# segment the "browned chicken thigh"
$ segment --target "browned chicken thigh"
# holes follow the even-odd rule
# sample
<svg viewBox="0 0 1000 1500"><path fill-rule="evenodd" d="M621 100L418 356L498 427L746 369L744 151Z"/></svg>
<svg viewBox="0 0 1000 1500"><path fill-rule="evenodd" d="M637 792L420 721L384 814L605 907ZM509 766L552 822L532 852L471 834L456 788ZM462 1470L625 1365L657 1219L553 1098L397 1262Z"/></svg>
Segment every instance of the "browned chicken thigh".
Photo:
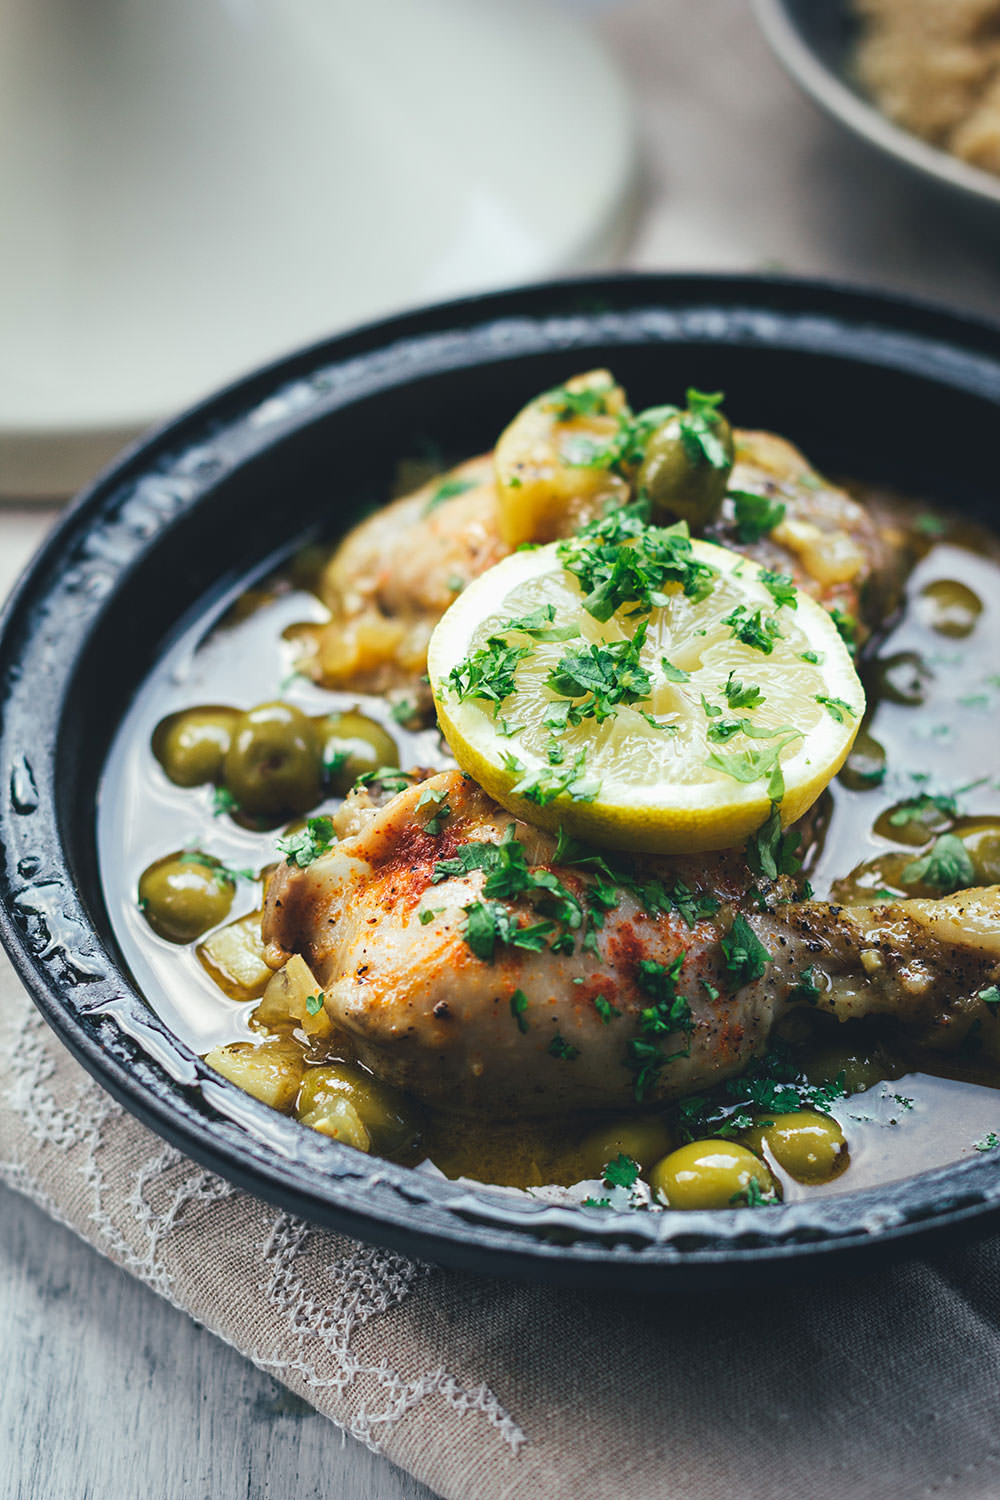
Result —
<svg viewBox="0 0 1000 1500"><path fill-rule="evenodd" d="M285 864L270 884L264 925L273 963L300 952L322 984L327 1012L373 1072L443 1109L511 1116L626 1107L680 1097L737 1074L765 1050L776 1022L792 1007L812 1007L843 1020L868 1015L893 1016L929 1045L957 1046L976 1021L988 1050L1000 1044L1000 1025L981 993L1000 981L1000 888L970 891L939 901L904 901L854 908L798 899L790 876L763 881L737 852L666 861L644 858L622 867L515 820L459 772L445 772L410 787L379 808L362 792L349 799L339 817L342 840L304 869Z"/></svg>

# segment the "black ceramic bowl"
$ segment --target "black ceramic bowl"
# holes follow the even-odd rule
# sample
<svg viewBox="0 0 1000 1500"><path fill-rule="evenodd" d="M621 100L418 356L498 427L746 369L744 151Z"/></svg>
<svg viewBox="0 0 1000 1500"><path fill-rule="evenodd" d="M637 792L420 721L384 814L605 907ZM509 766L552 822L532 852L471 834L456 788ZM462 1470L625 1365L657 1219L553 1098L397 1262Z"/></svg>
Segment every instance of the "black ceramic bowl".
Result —
<svg viewBox="0 0 1000 1500"><path fill-rule="evenodd" d="M597 362L611 365L640 407L685 384L724 389L742 424L787 431L821 467L894 482L975 512L993 492L1000 405L1000 331L932 308L824 285L754 278L619 276L529 288L421 310L320 344L247 378L140 442L80 496L40 553L6 609L0 640L0 934L30 992L61 1039L108 1090L154 1130L235 1183L307 1217L357 1236L470 1269L634 1289L664 1284L740 1284L913 1246L932 1232L957 1234L994 1224L1000 1205L1000 1163L984 1156L891 1186L765 1210L631 1216L552 1207L434 1179L334 1144L265 1108L210 1071L156 1019L129 976L102 902L95 841L95 797L114 727L179 619L310 526L350 521L333 496L369 494L428 436L453 453L481 451L526 396Z"/></svg>
<svg viewBox="0 0 1000 1500"><path fill-rule="evenodd" d="M753 0L756 17L772 49L792 77L832 117L905 168L949 192L970 207L986 208L991 222L1000 218L1000 179L933 146L895 124L880 111L855 80L851 61L858 37L858 29L849 0Z"/></svg>

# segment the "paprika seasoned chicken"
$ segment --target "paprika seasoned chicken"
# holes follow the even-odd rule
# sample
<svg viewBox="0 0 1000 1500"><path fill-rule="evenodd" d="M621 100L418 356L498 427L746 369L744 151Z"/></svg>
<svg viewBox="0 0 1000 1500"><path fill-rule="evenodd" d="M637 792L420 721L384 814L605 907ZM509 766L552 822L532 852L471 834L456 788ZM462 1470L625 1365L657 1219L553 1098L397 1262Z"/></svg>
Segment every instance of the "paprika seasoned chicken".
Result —
<svg viewBox="0 0 1000 1500"><path fill-rule="evenodd" d="M844 1020L873 1015L895 1018L925 1046L955 1048L974 1025L987 1052L1000 1053L1000 1023L993 1016L1000 972L1000 887L972 890L939 900L899 900L871 906L842 907L799 898L789 875L768 881L738 852L665 860L608 860L514 819L460 772L443 772L408 788L379 808L363 788L337 815L342 840L304 869L285 864L271 882L263 924L271 964L301 953L322 986L326 1010L376 1075L443 1109L505 1117L627 1107L677 1098L738 1074L764 1052L776 1022L793 1007L807 1007Z"/></svg>
<svg viewBox="0 0 1000 1500"><path fill-rule="evenodd" d="M414 684L426 669L427 645L434 626L465 585L519 546L572 535L587 523L641 496L651 505L654 520L687 520L693 531L747 554L773 571L782 572L838 616L859 643L895 607L905 560L902 537L896 526L821 477L792 443L766 431L730 430L721 413L712 412L713 423L725 431L726 450L700 471L677 471L691 461L675 427L690 414L663 407L631 418L622 389L601 370L578 377L531 402L500 437L495 453L474 458L373 514L350 533L327 564L319 588L331 620L311 632L312 649L303 666L325 685L375 693Z"/></svg>

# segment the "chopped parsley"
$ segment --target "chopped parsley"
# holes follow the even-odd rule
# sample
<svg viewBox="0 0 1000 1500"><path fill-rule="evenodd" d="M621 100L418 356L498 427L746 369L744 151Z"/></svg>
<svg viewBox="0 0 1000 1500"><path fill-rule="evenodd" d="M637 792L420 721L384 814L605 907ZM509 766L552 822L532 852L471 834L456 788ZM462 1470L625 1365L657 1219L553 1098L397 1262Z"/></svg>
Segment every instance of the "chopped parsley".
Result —
<svg viewBox="0 0 1000 1500"><path fill-rule="evenodd" d="M309 817L304 828L298 832L278 840L277 847L288 863L299 868L306 868L329 849L335 840L333 820L327 816Z"/></svg>
<svg viewBox="0 0 1000 1500"><path fill-rule="evenodd" d="M409 699L401 699L391 705L390 712L391 716L397 724L404 726L417 715L417 705ZM338 758L341 754L343 758L338 764L344 764L350 752L344 752L338 752Z"/></svg>
<svg viewBox="0 0 1000 1500"><path fill-rule="evenodd" d="M857 711L843 699L823 695L815 695L815 701L825 707L830 716L839 724L844 724L846 715L853 719L857 717Z"/></svg>
<svg viewBox="0 0 1000 1500"><path fill-rule="evenodd" d="M325 997L324 992L321 991L316 994L307 996L305 1002L306 1011L311 1016L317 1015L323 1010Z"/></svg>
<svg viewBox="0 0 1000 1500"><path fill-rule="evenodd" d="M424 506L423 515L428 515L441 504L450 499L458 496L476 487L476 480L456 478L447 478L440 482Z"/></svg>
<svg viewBox="0 0 1000 1500"><path fill-rule="evenodd" d="M815 966L811 965L800 972L798 980L789 992L789 1000L795 1002L804 1002L811 1005L817 1005L820 991L815 982Z"/></svg>
<svg viewBox="0 0 1000 1500"><path fill-rule="evenodd" d="M975 868L967 850L961 839L952 834L943 834L936 839L930 851L905 866L900 877L904 885L924 884L946 894L968 887L975 880Z"/></svg>
<svg viewBox="0 0 1000 1500"><path fill-rule="evenodd" d="M565 1061L575 1060L580 1054L580 1049L565 1040L561 1035L557 1034L551 1041L547 1049L548 1053L555 1058Z"/></svg>
<svg viewBox="0 0 1000 1500"><path fill-rule="evenodd" d="M628 1189L634 1186L640 1174L639 1164L632 1158L624 1153L620 1153L605 1165L602 1174L603 1181L609 1186Z"/></svg>
<svg viewBox="0 0 1000 1500"><path fill-rule="evenodd" d="M802 866L798 851L802 836L796 830L782 831L779 802L774 802L768 817L764 824L749 838L745 847L747 862L751 870L756 874L770 880L775 880L781 875L795 875Z"/></svg>
<svg viewBox="0 0 1000 1500"><path fill-rule="evenodd" d="M718 570L694 558L686 525L680 524L666 529L647 525L631 510L625 507L583 529L578 535L558 543L558 555L564 568L575 577L584 593L583 607L593 618L605 623L622 605L631 604L636 615L667 604L666 585L677 584L686 596L701 600L711 592Z"/></svg>
<svg viewBox="0 0 1000 1500"><path fill-rule="evenodd" d="M519 988L514 991L509 1002L511 1014L515 1021L519 1031L523 1034L527 1032L529 1028L525 1014L528 1004L527 998L523 991Z"/></svg>
<svg viewBox="0 0 1000 1500"><path fill-rule="evenodd" d="M811 1084L795 1064L791 1050L786 1043L776 1041L764 1056L751 1062L743 1074L724 1083L710 1094L686 1098L676 1107L679 1132L684 1140L702 1139L707 1136L731 1136L751 1127L754 1113L762 1111L779 1115L809 1108L829 1114L830 1104L848 1095L845 1076L842 1072L830 1083Z"/></svg>
<svg viewBox="0 0 1000 1500"><path fill-rule="evenodd" d="M577 390L571 390L565 385L554 388L545 394L542 401L553 410L558 421L566 421L590 415L607 415L607 398L614 389L613 381L601 384L585 386Z"/></svg>
<svg viewBox="0 0 1000 1500"><path fill-rule="evenodd" d="M783 502L773 500L768 496L748 491L738 490L729 492L733 502L738 538L743 543L749 545L757 542L781 523L785 516L787 508Z"/></svg>
<svg viewBox="0 0 1000 1500"><path fill-rule="evenodd" d="M824 653L819 652L810 649L800 653L800 658L810 664L819 665L824 661Z"/></svg>
<svg viewBox="0 0 1000 1500"><path fill-rule="evenodd" d="M722 688L730 708L754 708L764 701L764 696L759 686L751 683L745 683L740 679L735 677L731 669L728 679Z"/></svg>
<svg viewBox="0 0 1000 1500"><path fill-rule="evenodd" d="M419 912L418 917L421 925L429 925L440 912L441 909L434 909L424 908Z"/></svg>
<svg viewBox="0 0 1000 1500"><path fill-rule="evenodd" d="M599 779L585 776L586 753L582 749L569 767L559 772L545 768L530 770L513 755L504 756L504 762L507 768L518 775L519 779L511 788L512 793L523 796L528 800L541 807L547 806L561 796L566 796L575 801L592 801L598 795L601 785Z"/></svg>
<svg viewBox="0 0 1000 1500"><path fill-rule="evenodd" d="M750 983L762 977L772 959L770 954L741 915L737 915L728 935L723 938L721 944L725 968L737 987Z"/></svg>
<svg viewBox="0 0 1000 1500"><path fill-rule="evenodd" d="M236 885L237 880L242 879L253 882L259 878L252 869L229 866L216 858L194 849L186 849L177 856L177 862L183 864L196 864L209 870L220 884Z"/></svg>
<svg viewBox="0 0 1000 1500"><path fill-rule="evenodd" d="M760 1180L755 1176L751 1176L745 1186L732 1195L729 1201L734 1206L744 1206L750 1208L758 1208L773 1205L779 1201L776 1191L773 1187L762 1187Z"/></svg>
<svg viewBox="0 0 1000 1500"><path fill-rule="evenodd" d="M720 623L730 626L732 637L765 655L770 655L773 651L775 639L782 637L782 632L777 621L773 616L763 617L762 609L751 612L743 605L737 605Z"/></svg>
<svg viewBox="0 0 1000 1500"><path fill-rule="evenodd" d="M598 994L594 999L594 1006L603 1024L607 1025L615 1018L620 1018L623 1013L602 994Z"/></svg>
<svg viewBox="0 0 1000 1500"><path fill-rule="evenodd" d="M686 671L674 665L666 657L661 657L661 666L666 680L677 683L689 682L690 678L690 674Z"/></svg>
<svg viewBox="0 0 1000 1500"><path fill-rule="evenodd" d="M212 811L214 816L232 813L239 810L240 804L232 793L224 786L215 786L212 793Z"/></svg>
<svg viewBox="0 0 1000 1500"><path fill-rule="evenodd" d="M353 784L352 791L368 786L394 796L408 788L413 780L413 773L403 772L396 767L382 766L358 776Z"/></svg>
<svg viewBox="0 0 1000 1500"><path fill-rule="evenodd" d="M598 724L613 716L618 704L630 705L649 697L653 686L650 674L640 663L640 652L645 640L646 622L641 622L632 638L605 645L592 644L582 649L567 652L549 673L547 684L558 696L574 700L567 712L566 723L577 726L586 718L594 718Z"/></svg>
<svg viewBox="0 0 1000 1500"><path fill-rule="evenodd" d="M531 646L512 646L502 635L491 635L484 646L477 649L451 669L448 679L449 686L459 700L477 699L499 705L513 693L516 683L515 672L520 662L534 653Z"/></svg>
<svg viewBox="0 0 1000 1500"><path fill-rule="evenodd" d="M508 620L501 627L503 631L518 631L528 634L540 642L559 642L580 637L580 630L572 625L559 626L555 624L556 611L554 603L547 603L523 616Z"/></svg>
<svg viewBox="0 0 1000 1500"><path fill-rule="evenodd" d="M987 1151L997 1149L1000 1145L1000 1136L994 1131L990 1131L987 1135L974 1143L974 1149L978 1151Z"/></svg>
<svg viewBox="0 0 1000 1500"><path fill-rule="evenodd" d="M732 466L731 455L717 433L722 416L718 409L724 397L722 392L707 394L690 387L686 392L687 408L679 417L677 428L687 459L695 466L707 464L713 469L728 472Z"/></svg>
<svg viewBox="0 0 1000 1500"><path fill-rule="evenodd" d="M792 739L800 737L796 730L775 744L759 749L754 748L723 754L716 752L710 754L705 763L708 768L716 770L741 783L748 784L767 778L768 794L773 802L780 800L784 792L784 780L779 758L780 752Z"/></svg>
<svg viewBox="0 0 1000 1500"><path fill-rule="evenodd" d="M762 569L759 579L771 595L778 607L786 606L793 609L797 608L797 593L794 581L790 575Z"/></svg>
<svg viewBox="0 0 1000 1500"><path fill-rule="evenodd" d="M995 984L985 988L978 993L978 999L982 1002L993 1017L997 1016L1000 1011L1000 988Z"/></svg>
<svg viewBox="0 0 1000 1500"><path fill-rule="evenodd" d="M415 811L429 804L435 804L437 809L424 825L425 831L433 836L439 836L452 810L446 801L447 795L447 790L427 787L422 792L415 806Z"/></svg>
<svg viewBox="0 0 1000 1500"><path fill-rule="evenodd" d="M857 640L858 620L851 614L844 611L838 606L833 606L828 612L837 630L851 655L855 655L857 648Z"/></svg>

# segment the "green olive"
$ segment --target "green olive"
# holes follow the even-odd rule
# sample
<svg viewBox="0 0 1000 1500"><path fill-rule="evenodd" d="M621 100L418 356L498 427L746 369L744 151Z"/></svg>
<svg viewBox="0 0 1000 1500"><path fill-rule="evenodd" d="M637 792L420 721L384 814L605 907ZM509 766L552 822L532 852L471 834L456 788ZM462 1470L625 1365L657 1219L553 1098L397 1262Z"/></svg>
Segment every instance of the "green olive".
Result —
<svg viewBox="0 0 1000 1500"><path fill-rule="evenodd" d="M235 883L232 876L215 860L197 850L184 850L157 860L142 873L138 886L139 905L148 923L157 934L171 942L181 944L193 942L228 916L233 902Z"/></svg>
<svg viewBox="0 0 1000 1500"><path fill-rule="evenodd" d="M769 1201L779 1196L778 1188L767 1166L748 1148L728 1140L710 1139L692 1142L677 1149L655 1164L648 1176L655 1198L670 1208L688 1210L739 1207L764 1198Z"/></svg>
<svg viewBox="0 0 1000 1500"><path fill-rule="evenodd" d="M839 1123L831 1117L814 1111L797 1111L762 1119L743 1136L746 1143L755 1152L766 1146L776 1162L796 1180L805 1183L817 1183L829 1181L848 1166L849 1156L845 1136Z"/></svg>
<svg viewBox="0 0 1000 1500"><path fill-rule="evenodd" d="M324 1118L341 1126L337 1131L326 1128L324 1132L382 1156L397 1157L409 1154L417 1143L419 1132L405 1097L360 1068L344 1061L313 1067L306 1071L297 1103L297 1113L300 1120L315 1129L323 1129ZM369 1144L362 1144L365 1134Z"/></svg>
<svg viewBox="0 0 1000 1500"><path fill-rule="evenodd" d="M905 1071L905 1066L881 1046L876 1046L870 1051L863 1051L856 1045L831 1045L807 1057L804 1062L804 1072L809 1082L819 1085L840 1082L848 1095L862 1093L882 1082L900 1077Z"/></svg>
<svg viewBox="0 0 1000 1500"><path fill-rule="evenodd" d="M316 721L322 747L323 768L331 791L338 795L346 795L358 777L384 766L399 766L399 751L393 739L379 723L357 712L347 712L328 716Z"/></svg>
<svg viewBox="0 0 1000 1500"><path fill-rule="evenodd" d="M232 741L233 731L240 716L238 709L210 704L170 714L158 724L152 739L153 752L170 780L178 786L191 787L217 780L220 776L224 759Z"/></svg>
<svg viewBox="0 0 1000 1500"><path fill-rule="evenodd" d="M917 652L903 651L881 659L877 665L878 683L875 695L904 706L920 706L925 700L926 695L925 686L930 674L923 660Z"/></svg>
<svg viewBox="0 0 1000 1500"><path fill-rule="evenodd" d="M275 816L291 813L304 813L315 806L322 797L319 736L314 722L300 710L284 702L272 702L259 705L239 716L223 766L224 783L240 810L252 815Z"/></svg>
<svg viewBox="0 0 1000 1500"><path fill-rule="evenodd" d="M960 826L955 831L961 839L972 861L975 873L975 885L991 885L1000 883L1000 821L992 820Z"/></svg>
<svg viewBox="0 0 1000 1500"><path fill-rule="evenodd" d="M961 638L969 635L975 627L983 608L982 602L976 594L962 582L950 579L940 579L926 585L920 592L917 603L917 612L924 624L938 633L953 638Z"/></svg>
<svg viewBox="0 0 1000 1500"><path fill-rule="evenodd" d="M953 818L931 797L915 796L897 803L884 810L875 821L874 831L882 837L914 847L924 846L932 837L952 827Z"/></svg>
<svg viewBox="0 0 1000 1500"><path fill-rule="evenodd" d="M611 1119L589 1132L580 1143L580 1153L583 1177L591 1178L600 1176L608 1162L622 1153L635 1160L644 1171L672 1149L674 1142L673 1135L661 1116L650 1115L619 1119Z"/></svg>
<svg viewBox="0 0 1000 1500"><path fill-rule="evenodd" d="M670 417L651 434L637 478L638 489L648 495L654 520L685 520L692 528L700 529L713 520L720 510L733 464L733 442L730 424L720 412L704 416L711 435L721 447L726 462L716 465L696 440L685 434L685 420L691 420L691 413L680 413Z"/></svg>
<svg viewBox="0 0 1000 1500"><path fill-rule="evenodd" d="M886 752L883 746L863 728L859 732L839 774L839 781L853 791L865 791L880 785L886 776Z"/></svg>

